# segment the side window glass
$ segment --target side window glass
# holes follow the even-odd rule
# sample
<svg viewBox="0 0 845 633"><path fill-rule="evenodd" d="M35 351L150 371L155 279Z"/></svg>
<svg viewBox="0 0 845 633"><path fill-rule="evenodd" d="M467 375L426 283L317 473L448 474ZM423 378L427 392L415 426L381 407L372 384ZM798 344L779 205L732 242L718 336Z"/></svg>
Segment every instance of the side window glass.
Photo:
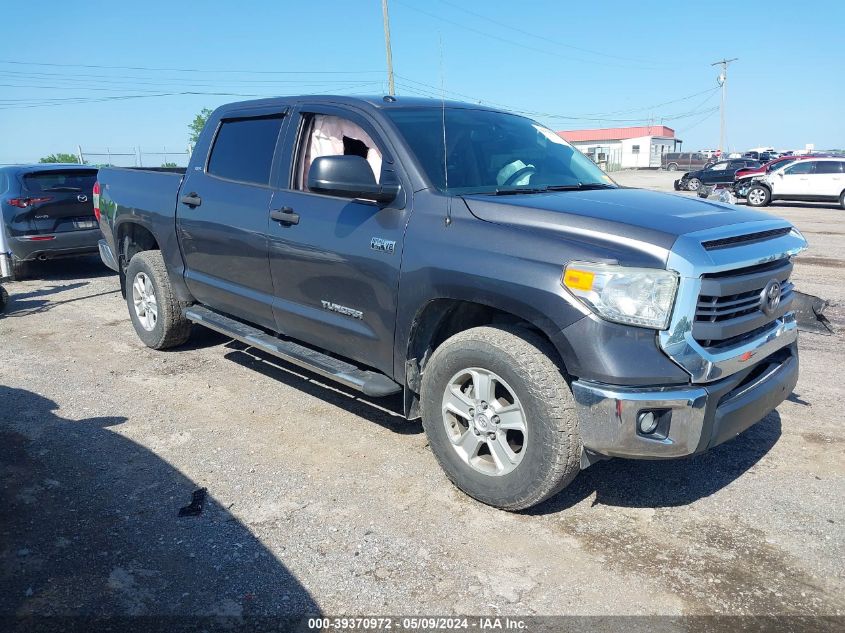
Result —
<svg viewBox="0 0 845 633"><path fill-rule="evenodd" d="M815 163L812 161L800 161L788 167L784 171L784 175L790 175L809 174L813 172L814 167Z"/></svg>
<svg viewBox="0 0 845 633"><path fill-rule="evenodd" d="M824 161L816 163L815 174L838 174L843 172L843 163L839 161Z"/></svg>
<svg viewBox="0 0 845 633"><path fill-rule="evenodd" d="M293 187L298 190L307 190L308 171L315 158L326 156L347 155L356 155L366 159L373 171L377 183L381 179L382 153L368 133L359 125L349 120L332 115L315 114L308 116L297 151L296 172Z"/></svg>
<svg viewBox="0 0 845 633"><path fill-rule="evenodd" d="M281 127L283 115L265 117L223 120L211 151L207 171L212 175L232 180L263 185L269 184L273 156Z"/></svg>

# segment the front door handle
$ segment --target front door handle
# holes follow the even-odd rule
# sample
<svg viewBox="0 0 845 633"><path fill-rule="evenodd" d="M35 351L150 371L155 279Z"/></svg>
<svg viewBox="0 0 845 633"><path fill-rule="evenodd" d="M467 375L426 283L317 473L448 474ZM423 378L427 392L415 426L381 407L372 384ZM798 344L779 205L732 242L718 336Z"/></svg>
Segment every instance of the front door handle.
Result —
<svg viewBox="0 0 845 633"><path fill-rule="evenodd" d="M187 195L183 195L180 199L181 203L192 208L195 208L200 206L202 202L201 198L196 192L192 192Z"/></svg>
<svg viewBox="0 0 845 633"><path fill-rule="evenodd" d="M300 215L294 212L292 208L288 207L281 208L283 209L271 211L270 216L272 220L277 221L284 225L297 225L300 220Z"/></svg>

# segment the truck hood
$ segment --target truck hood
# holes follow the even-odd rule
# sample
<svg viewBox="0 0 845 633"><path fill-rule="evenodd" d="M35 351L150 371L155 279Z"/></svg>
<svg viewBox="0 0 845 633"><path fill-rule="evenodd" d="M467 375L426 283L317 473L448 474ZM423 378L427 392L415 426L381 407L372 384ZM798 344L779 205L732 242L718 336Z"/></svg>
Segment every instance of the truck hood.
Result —
<svg viewBox="0 0 845 633"><path fill-rule="evenodd" d="M463 196L471 213L481 220L506 225L554 231L581 239L587 236L626 245L650 246L668 251L680 235L727 225L774 219L768 215L733 205L672 194L627 188L572 191L497 196L473 194Z"/></svg>

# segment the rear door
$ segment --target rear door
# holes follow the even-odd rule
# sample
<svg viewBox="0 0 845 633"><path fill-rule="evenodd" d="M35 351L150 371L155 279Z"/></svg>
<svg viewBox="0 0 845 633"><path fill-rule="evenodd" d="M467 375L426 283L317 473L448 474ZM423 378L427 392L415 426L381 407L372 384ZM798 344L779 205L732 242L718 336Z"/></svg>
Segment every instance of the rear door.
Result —
<svg viewBox="0 0 845 633"><path fill-rule="evenodd" d="M22 213L18 214L19 220L27 219L34 234L52 234L64 232L96 229L98 225L94 216L93 197L93 188L97 174L97 169L70 169L36 171L23 174L21 178L21 194L19 198L23 207Z"/></svg>
<svg viewBox="0 0 845 633"><path fill-rule="evenodd" d="M843 173L843 167L845 167L845 161L817 161L814 172L809 175L808 186L808 192L810 196L820 196L838 198L845 187L845 173Z"/></svg>
<svg viewBox="0 0 845 633"><path fill-rule="evenodd" d="M273 288L269 267L267 233L272 192L270 185L277 145L286 121L284 111L238 111L237 116L220 120L205 165L188 171L177 201L177 227L184 260L186 282L196 299L210 307L275 330L275 321L272 310Z"/></svg>
<svg viewBox="0 0 845 633"><path fill-rule="evenodd" d="M294 114L286 143L289 166L283 171L271 205L274 211L287 210L298 215L297 224L270 221L270 260L276 295L275 312L279 330L285 334L391 374L393 370L393 344L403 235L409 209L404 192L391 204L384 206L362 200L354 200L312 192L305 186L309 165L316 157L340 154L355 154L366 158L380 183L390 178L402 183L405 192L408 188L386 136L373 120L356 110L319 105L301 105Z"/></svg>

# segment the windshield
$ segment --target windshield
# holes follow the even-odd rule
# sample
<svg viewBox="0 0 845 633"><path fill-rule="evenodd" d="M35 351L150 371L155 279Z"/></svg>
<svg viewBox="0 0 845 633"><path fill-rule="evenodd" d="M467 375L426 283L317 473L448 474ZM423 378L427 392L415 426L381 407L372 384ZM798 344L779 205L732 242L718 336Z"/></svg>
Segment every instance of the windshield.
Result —
<svg viewBox="0 0 845 633"><path fill-rule="evenodd" d="M482 110L426 107L388 110L387 114L416 155L427 176L439 191L460 194L544 189L550 187L577 188L594 186L615 187L613 181L589 159L551 130L521 116Z"/></svg>

